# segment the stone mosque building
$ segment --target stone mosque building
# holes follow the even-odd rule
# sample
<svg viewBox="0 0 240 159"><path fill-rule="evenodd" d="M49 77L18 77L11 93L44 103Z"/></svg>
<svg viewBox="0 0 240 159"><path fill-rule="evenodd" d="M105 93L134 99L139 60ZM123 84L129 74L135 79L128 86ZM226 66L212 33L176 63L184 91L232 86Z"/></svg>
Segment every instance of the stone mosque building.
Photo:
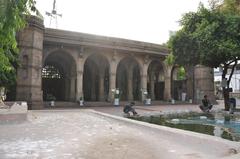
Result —
<svg viewBox="0 0 240 159"><path fill-rule="evenodd" d="M152 100L164 100L166 101L179 98L178 94L180 90L187 93L187 99L196 99L200 98L201 91L213 97L213 74L211 70L204 67L200 66L191 73L194 77L188 75L185 80L177 81L176 77L177 71L177 67L171 67L163 63L170 50L163 46L155 44L124 39L93 35L54 29L44 28L43 20L32 16L29 20L29 26L17 34L20 51L20 67L17 73L17 81L16 96L17 100L27 101L31 109L43 109L43 101L48 100L49 96L53 96L57 101L76 102L82 97L87 101L113 101L113 95L112 90L120 89L120 99L124 101L140 101L144 99L143 92L147 92ZM188 68L185 68L188 73Z"/></svg>

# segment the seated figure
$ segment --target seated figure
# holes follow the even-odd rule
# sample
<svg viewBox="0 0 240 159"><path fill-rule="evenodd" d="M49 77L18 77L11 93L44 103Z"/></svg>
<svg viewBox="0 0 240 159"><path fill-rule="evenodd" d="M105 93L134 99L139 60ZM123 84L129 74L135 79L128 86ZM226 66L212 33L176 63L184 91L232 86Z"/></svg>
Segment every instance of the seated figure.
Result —
<svg viewBox="0 0 240 159"><path fill-rule="evenodd" d="M212 108L213 106L210 102L207 96L208 95L204 95L204 99L202 99L202 105L199 106L200 109L204 112L209 112Z"/></svg>
<svg viewBox="0 0 240 159"><path fill-rule="evenodd" d="M123 112L127 114L128 115L130 115L130 111L131 113L132 111L133 115L137 115L137 113L133 107L132 106L136 104L134 102L130 102L132 103L125 105L124 109L123 107Z"/></svg>

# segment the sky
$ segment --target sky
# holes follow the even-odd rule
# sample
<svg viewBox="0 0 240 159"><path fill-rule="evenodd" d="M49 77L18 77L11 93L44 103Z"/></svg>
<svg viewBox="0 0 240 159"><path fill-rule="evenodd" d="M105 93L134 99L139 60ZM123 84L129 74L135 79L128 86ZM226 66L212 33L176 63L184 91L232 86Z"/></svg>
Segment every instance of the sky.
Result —
<svg viewBox="0 0 240 159"><path fill-rule="evenodd" d="M57 20L46 15L45 12L51 12L53 7L53 0L37 0L37 7L44 17L44 21L45 27L48 27L60 29L80 32L121 38L141 41L159 44L166 43L169 38L169 32L179 30L180 28L178 21L180 20L183 14L192 11L196 11L200 2L200 1L206 6L209 0L56 0L56 9L58 14L62 14L62 17L58 17Z"/></svg>

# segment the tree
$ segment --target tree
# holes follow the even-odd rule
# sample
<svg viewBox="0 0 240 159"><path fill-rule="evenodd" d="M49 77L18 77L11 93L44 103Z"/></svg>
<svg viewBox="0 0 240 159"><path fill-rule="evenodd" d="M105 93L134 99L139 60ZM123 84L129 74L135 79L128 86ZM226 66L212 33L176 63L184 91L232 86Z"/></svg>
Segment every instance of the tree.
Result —
<svg viewBox="0 0 240 159"><path fill-rule="evenodd" d="M37 13L38 15L39 13L35 7L35 1L33 0L1 0L0 3L0 58L0 87L8 87L15 83L17 62L18 54L17 44L16 37L16 32L25 27L26 23L26 18L32 11Z"/></svg>
<svg viewBox="0 0 240 159"><path fill-rule="evenodd" d="M209 9L205 8L201 3L197 12L191 12L184 15L181 21L182 29L173 37L172 41L175 42L172 46L173 46L174 54L178 55L176 60L180 62L186 62L196 60L192 63L200 62L198 63L211 67L222 67L223 69L222 79L226 79L227 70L231 69L231 73L227 81L227 87L223 87L224 98L225 102L225 109L229 111L229 103L227 102L229 99L229 86L234 69L240 57L240 16L237 7L229 9L223 9L223 5L225 7L232 4L233 1L238 2L235 0L228 0L220 5L213 6Z"/></svg>
<svg viewBox="0 0 240 159"><path fill-rule="evenodd" d="M168 46L171 50L173 54L175 57L175 62L180 65L184 66L189 65L195 65L199 63L199 54L197 53L198 51L198 44L196 40L187 32L185 32L182 28L182 30L177 31L175 35L171 36L168 42ZM185 58L186 57L188 58Z"/></svg>
<svg viewBox="0 0 240 159"><path fill-rule="evenodd" d="M220 5L216 5L212 7L213 9L217 8L219 10L223 13L228 14L232 14L232 15L236 14L240 14L240 0L224 0ZM214 4L214 1L216 1L216 0L212 0Z"/></svg>
<svg viewBox="0 0 240 159"><path fill-rule="evenodd" d="M220 6L220 8L208 10L202 7L199 13L203 16L201 23L197 24L198 25L193 35L194 36L199 39L200 59L202 64L212 67L222 67L223 69L222 77L222 81L226 79L228 85L223 87L223 93L225 105L225 110L229 110L229 85L236 65L240 58L240 16L237 12L229 10L223 10ZM230 69L230 75L227 79L227 73ZM227 5L225 2L223 6ZM231 9L235 10L234 8Z"/></svg>
<svg viewBox="0 0 240 159"><path fill-rule="evenodd" d="M194 76L194 66L199 63L198 43L196 39L195 39L187 32L183 29L182 29L177 32L176 33L175 35L171 36L168 42L168 46L172 52L176 59L175 62L176 64L184 67L186 72L185 76L187 80L187 98L192 99L194 99L194 90L193 86Z"/></svg>
<svg viewBox="0 0 240 159"><path fill-rule="evenodd" d="M171 52L165 59L164 61L166 69L166 72L164 72L168 75L170 75L173 67L175 63L175 57ZM164 98L166 98L168 100L172 99L171 95L170 93L166 93L165 95L164 93ZM168 86L170 89L171 85L170 81L166 81L168 82L165 82L165 86Z"/></svg>

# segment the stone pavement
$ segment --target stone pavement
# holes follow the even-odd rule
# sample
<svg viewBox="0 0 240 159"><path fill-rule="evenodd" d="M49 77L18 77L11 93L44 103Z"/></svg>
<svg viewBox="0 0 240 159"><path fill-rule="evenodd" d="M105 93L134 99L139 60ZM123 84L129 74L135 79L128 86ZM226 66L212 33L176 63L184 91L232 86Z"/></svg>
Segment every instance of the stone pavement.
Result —
<svg viewBox="0 0 240 159"><path fill-rule="evenodd" d="M240 146L238 142L233 142L207 135L169 128L136 121L116 116L105 114L87 109L66 109L64 110L54 110L28 111L28 120L22 123L0 124L0 158L3 159L89 159L200 159L235 158L239 158L239 155L231 155L235 150L240 151ZM198 109L194 106L175 106L171 105L171 109L166 106L159 106L137 107L137 111L141 113L176 110L183 109ZM95 110L121 116L122 112L122 107L103 107L99 108L94 108Z"/></svg>

